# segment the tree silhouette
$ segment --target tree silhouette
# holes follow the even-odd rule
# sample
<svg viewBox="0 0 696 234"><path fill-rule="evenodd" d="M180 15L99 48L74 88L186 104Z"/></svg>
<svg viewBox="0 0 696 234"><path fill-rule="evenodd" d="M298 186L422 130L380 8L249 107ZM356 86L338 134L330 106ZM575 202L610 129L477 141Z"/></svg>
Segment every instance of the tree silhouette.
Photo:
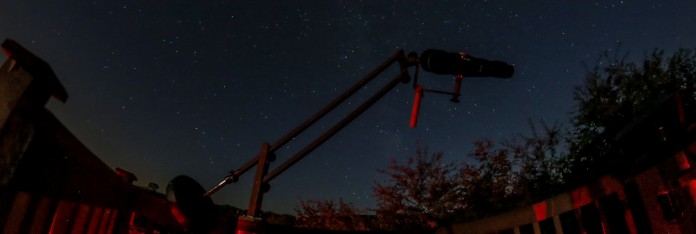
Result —
<svg viewBox="0 0 696 234"><path fill-rule="evenodd" d="M296 215L295 227L317 229L347 231L369 231L368 225L363 215L364 211L360 210L350 203L345 203L341 198L337 202L330 200L311 200L307 201L301 200L299 207L295 209Z"/></svg>
<svg viewBox="0 0 696 234"><path fill-rule="evenodd" d="M378 203L378 207L376 211L378 223L381 229L419 232L429 228L429 224L433 225L437 223L451 221L466 205L463 194L463 187L459 184L455 163L447 163L443 161L442 153L433 154L429 155L425 147L418 147L416 155L408 159L404 165L394 160L386 169L380 171L388 176L389 181L376 184L373 188L373 193Z"/></svg>
<svg viewBox="0 0 696 234"><path fill-rule="evenodd" d="M670 96L680 90L685 90L688 97L694 98L693 88L696 87L696 52L691 49L680 49L669 58L665 58L663 51L655 50L644 58L643 64L626 61L626 56L619 57L618 52L612 54L606 53L600 59L595 67L587 72L584 84L575 88L574 97L577 103L572 119L573 127L570 137L570 144L568 162L570 174L568 178L574 184L579 183L590 175L596 176L602 173L600 165L606 165L612 154L613 139L617 134L642 113L650 109L660 100Z"/></svg>
<svg viewBox="0 0 696 234"><path fill-rule="evenodd" d="M515 174L515 190L521 202L526 204L544 199L554 195L564 189L564 174L568 174L566 160L567 155L566 144L566 134L562 129L561 125L557 123L551 125L541 122L541 133L534 123L530 121L529 124L531 132L531 136L521 136L521 143L517 144L506 144L508 148L512 149L516 161L515 164L518 168Z"/></svg>
<svg viewBox="0 0 696 234"><path fill-rule="evenodd" d="M559 124L548 125L541 121L544 130L539 133L534 123L529 121L532 136L521 136L517 139L504 140L497 144L491 139L481 139L474 142L475 150L469 154L469 158L475 159L475 163L464 163L460 171L460 183L465 189L467 209L458 219L467 220L485 217L509 210L520 205L526 205L548 197L562 190L564 166L563 161L565 154L562 149L563 135Z"/></svg>
<svg viewBox="0 0 696 234"><path fill-rule="evenodd" d="M564 155L559 150L563 138L558 124L549 126L543 123L543 132L538 132L530 121L533 134L529 136L524 136L517 140L507 140L498 145L491 139L482 139L474 142L475 150L468 155L468 160L460 164L444 162L442 153L429 154L424 147L419 147L415 155L403 163L393 161L391 165L380 171L388 176L389 180L376 184L373 188L373 193L378 202L377 220L383 229L403 231L426 230L434 226L480 218L506 211L521 204L527 204L545 198L561 189L563 168L561 163Z"/></svg>

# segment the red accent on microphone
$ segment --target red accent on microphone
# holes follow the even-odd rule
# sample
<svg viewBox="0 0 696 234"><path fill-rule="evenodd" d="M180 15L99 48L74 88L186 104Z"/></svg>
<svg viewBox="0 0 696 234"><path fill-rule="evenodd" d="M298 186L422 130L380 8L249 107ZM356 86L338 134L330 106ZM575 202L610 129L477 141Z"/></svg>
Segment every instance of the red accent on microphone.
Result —
<svg viewBox="0 0 696 234"><path fill-rule="evenodd" d="M421 100L423 95L424 90L422 86L421 85L417 85L415 89L415 95L414 100L411 117L410 122L410 126L411 128L415 128L416 126L419 112Z"/></svg>
<svg viewBox="0 0 696 234"><path fill-rule="evenodd" d="M451 100L454 102L459 102L459 98L460 94L461 84L463 79L463 75L459 74L461 75L456 75L456 76L453 94L453 98Z"/></svg>

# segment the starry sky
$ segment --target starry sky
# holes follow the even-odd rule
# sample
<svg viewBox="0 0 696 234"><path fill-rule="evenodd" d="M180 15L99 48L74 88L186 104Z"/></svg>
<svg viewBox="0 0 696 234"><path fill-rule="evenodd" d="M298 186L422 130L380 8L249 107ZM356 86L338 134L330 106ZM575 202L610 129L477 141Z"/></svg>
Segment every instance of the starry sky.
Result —
<svg viewBox="0 0 696 234"><path fill-rule="evenodd" d="M66 104L51 101L47 106L86 146L111 167L119 167L132 172L139 178L136 184L158 183L163 191L169 181L180 173L191 176L208 190L221 181L228 171L240 167L258 153L263 142L273 143L320 109L400 48L420 53L430 47L453 52L465 51L474 56L514 64L516 72L512 79L467 78L463 81L461 103L452 103L447 96L428 94L424 97L418 127L412 130L408 125L413 98L412 84L401 84L337 135L271 182L271 191L265 195L263 210L292 214L300 199L342 199L361 208L374 208L376 203L371 196L371 185L386 178L377 172L392 160L400 161L414 155L419 144L426 145L431 152L443 152L446 159L461 162L472 149L472 141L481 138L502 139L529 132L528 120L567 123L573 109L572 88L582 83L586 63L592 66L603 51L620 49L636 60L656 47L670 52L682 47L696 48L696 2L690 1L284 1L48 1L4 1L0 6L0 39L12 38L50 64L70 95ZM271 167L284 161L355 108L398 72L394 66L313 127L276 152L278 159ZM214 202L247 208L253 173L252 169L238 181L213 195ZM421 72L419 82L427 88L452 90L453 77Z"/></svg>

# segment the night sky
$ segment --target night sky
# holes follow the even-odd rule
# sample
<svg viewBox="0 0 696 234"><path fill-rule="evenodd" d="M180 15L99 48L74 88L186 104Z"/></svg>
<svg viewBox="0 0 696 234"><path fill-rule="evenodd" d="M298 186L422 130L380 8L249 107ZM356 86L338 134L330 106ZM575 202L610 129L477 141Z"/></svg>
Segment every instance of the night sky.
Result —
<svg viewBox="0 0 696 234"><path fill-rule="evenodd" d="M70 95L67 103L50 102L48 107L82 142L111 167L119 167L137 174L139 186L157 182L162 192L171 179L180 174L192 176L208 190L218 183L228 171L240 167L258 153L263 142L273 143L320 109L400 48L420 53L429 47L453 52L465 51L474 56L514 64L516 72L512 79L468 78L463 81L461 103L452 103L447 96L428 94L424 97L418 127L412 130L408 125L413 97L412 84L401 84L341 132L273 181L262 209L291 214L299 199L342 199L361 208L375 208L376 201L371 197L371 185L386 178L376 171L388 165L390 160L403 160L414 155L419 144L427 146L430 152L444 152L447 160L462 162L472 149L472 141L481 138L500 139L514 137L516 133L529 133L528 120L567 123L574 106L572 87L581 84L586 71L583 62L593 66L602 52L619 48L633 59L639 59L654 48L664 49L668 54L681 47L696 48L696 1L301 1L128 1L4 1L0 6L0 39L12 38L50 64ZM318 124L277 152L278 160L272 165L278 165L356 107L398 72L394 66ZM212 197L216 203L246 208L253 174L251 169L238 183L229 185ZM428 88L452 90L453 77L421 72L419 82Z"/></svg>

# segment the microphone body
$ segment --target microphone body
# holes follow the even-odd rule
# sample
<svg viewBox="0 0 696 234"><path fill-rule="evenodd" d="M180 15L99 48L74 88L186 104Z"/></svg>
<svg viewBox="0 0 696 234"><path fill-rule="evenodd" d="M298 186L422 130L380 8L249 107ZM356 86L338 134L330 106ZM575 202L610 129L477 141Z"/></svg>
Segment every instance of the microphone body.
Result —
<svg viewBox="0 0 696 234"><path fill-rule="evenodd" d="M438 74L461 75L465 77L487 77L510 78L514 72L514 67L502 61L491 61L471 56L465 53L451 53L439 50L429 49L422 53L419 59L422 67L426 71Z"/></svg>

